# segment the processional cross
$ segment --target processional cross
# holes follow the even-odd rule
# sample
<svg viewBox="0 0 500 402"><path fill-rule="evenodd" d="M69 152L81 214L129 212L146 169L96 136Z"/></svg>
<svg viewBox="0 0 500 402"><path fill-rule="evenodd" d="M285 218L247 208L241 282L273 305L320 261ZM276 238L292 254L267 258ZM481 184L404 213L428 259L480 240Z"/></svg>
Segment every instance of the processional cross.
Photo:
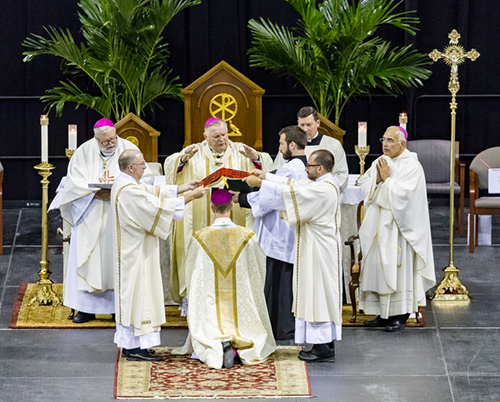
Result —
<svg viewBox="0 0 500 402"><path fill-rule="evenodd" d="M458 274L459 270L453 265L453 238L454 216L454 199L455 167L455 144L456 112L457 106L456 95L460 87L458 79L458 66L468 58L474 61L481 55L474 49L468 52L462 46L457 43L461 35L454 29L448 36L450 40L449 45L445 47L443 53L435 49L428 55L435 62L443 57L445 63L451 67L451 73L448 88L452 95L452 100L450 104L451 112L451 141L450 164L450 214L449 243L450 247L449 256L449 264L444 270L445 274L444 278L434 292L433 300L462 301L467 301L470 299L467 289L458 278Z"/></svg>

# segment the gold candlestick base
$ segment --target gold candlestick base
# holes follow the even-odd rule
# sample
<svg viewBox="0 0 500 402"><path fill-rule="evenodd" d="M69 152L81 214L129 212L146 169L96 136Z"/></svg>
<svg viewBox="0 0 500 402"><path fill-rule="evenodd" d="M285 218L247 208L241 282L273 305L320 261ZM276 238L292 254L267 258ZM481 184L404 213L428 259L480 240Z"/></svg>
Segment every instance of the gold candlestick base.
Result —
<svg viewBox="0 0 500 402"><path fill-rule="evenodd" d="M468 292L466 288L462 283L458 277L459 270L451 264L444 269L445 276L441 282L435 290L433 296L431 297L433 301L470 301L470 297Z"/></svg>
<svg viewBox="0 0 500 402"><path fill-rule="evenodd" d="M365 167L365 159L367 155L368 155L370 150L370 146L368 145L365 147L360 147L357 145L355 145L355 153L359 156L360 162L360 176L358 177L362 177L364 175Z"/></svg>
<svg viewBox="0 0 500 402"><path fill-rule="evenodd" d="M55 306L62 305L61 301L52 288L52 281L49 279L52 273L49 269L50 262L48 259L48 232L47 213L49 176L53 173L50 172L56 167L47 162L42 162L42 163L34 167L42 177L42 229L41 260L40 262L41 268L38 274L40 279L37 283L37 289L35 297L30 301L29 306L36 303L46 305L51 304Z"/></svg>
<svg viewBox="0 0 500 402"><path fill-rule="evenodd" d="M65 149L65 155L70 159L71 159L75 151L75 150L70 149L66 148Z"/></svg>

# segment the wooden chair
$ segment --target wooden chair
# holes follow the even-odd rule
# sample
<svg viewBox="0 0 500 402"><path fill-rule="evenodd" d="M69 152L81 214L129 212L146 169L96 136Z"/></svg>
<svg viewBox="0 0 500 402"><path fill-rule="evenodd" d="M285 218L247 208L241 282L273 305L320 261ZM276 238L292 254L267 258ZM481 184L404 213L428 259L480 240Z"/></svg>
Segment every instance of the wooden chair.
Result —
<svg viewBox="0 0 500 402"><path fill-rule="evenodd" d="M476 225L476 215L500 215L500 196L480 196L479 191L488 189L488 171L489 167L494 168L500 168L500 147L493 147L479 153L473 160L470 166L469 174L470 182L470 210L469 253L474 253L474 248L478 241L478 225Z"/></svg>
<svg viewBox="0 0 500 402"><path fill-rule="evenodd" d="M357 315L356 300L356 291L359 287L359 279L361 267L362 257L361 249L358 254L356 263L355 253L354 242L359 239L359 234L349 236L345 244L350 247L351 263L351 279L349 283L349 292L351 300L353 313L350 322L352 323L356 322ZM358 234L363 218L363 209L364 201L362 201L358 204L357 211L357 224Z"/></svg>
<svg viewBox="0 0 500 402"><path fill-rule="evenodd" d="M438 194L449 195L450 189L449 178L450 180L450 141L446 140L416 140L408 142L408 149L413 152L417 153L419 161L423 167L426 180L427 194ZM465 237L464 203L465 183L465 163L459 160L459 142L455 141L455 183L454 187L455 199L455 228L458 229L460 237Z"/></svg>
<svg viewBox="0 0 500 402"><path fill-rule="evenodd" d="M4 170L2 165L0 162L0 255L4 254L3 253L3 209L2 205L3 189L2 191L3 183L3 170Z"/></svg>

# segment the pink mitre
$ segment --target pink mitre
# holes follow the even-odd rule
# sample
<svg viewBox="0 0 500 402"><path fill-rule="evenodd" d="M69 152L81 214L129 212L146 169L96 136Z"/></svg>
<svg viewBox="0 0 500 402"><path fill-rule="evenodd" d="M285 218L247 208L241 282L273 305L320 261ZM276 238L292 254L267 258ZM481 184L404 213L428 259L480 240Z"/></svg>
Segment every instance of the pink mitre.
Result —
<svg viewBox="0 0 500 402"><path fill-rule="evenodd" d="M211 200L213 204L217 204L217 205L221 204L225 204L229 202L232 198L231 194L228 190L224 189L216 189L218 190L214 190L211 196Z"/></svg>
<svg viewBox="0 0 500 402"><path fill-rule="evenodd" d="M406 130L402 127L401 126L397 126L397 128L401 130L405 136L406 140L407 143L408 141L408 134Z"/></svg>
<svg viewBox="0 0 500 402"><path fill-rule="evenodd" d="M114 127L114 125L112 121L108 119L104 118L102 118L95 123L94 128L105 127L105 126Z"/></svg>
<svg viewBox="0 0 500 402"><path fill-rule="evenodd" d="M215 117L211 117L213 118L208 119L205 124L204 128L206 128L211 124L216 121L222 121L222 119Z"/></svg>

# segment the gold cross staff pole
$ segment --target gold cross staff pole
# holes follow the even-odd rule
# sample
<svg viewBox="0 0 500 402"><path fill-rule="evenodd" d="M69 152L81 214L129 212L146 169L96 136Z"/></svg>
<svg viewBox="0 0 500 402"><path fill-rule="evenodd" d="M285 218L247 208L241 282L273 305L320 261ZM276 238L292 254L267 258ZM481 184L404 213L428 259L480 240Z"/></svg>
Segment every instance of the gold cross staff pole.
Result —
<svg viewBox="0 0 500 402"><path fill-rule="evenodd" d="M458 66L468 58L474 61L481 55L474 49L468 52L457 42L461 35L454 29L448 36L450 40L449 45L441 53L435 48L429 55L434 62L442 58L446 64L451 67L451 73L448 88L452 95L452 100L450 104L451 112L451 141L450 164L450 201L449 254L449 264L444 270L445 276L434 292L433 300L460 301L468 301L470 298L467 290L458 277L459 270L454 266L453 259L453 238L454 216L454 194L455 172L455 144L456 112L457 106L456 95L460 88L458 77Z"/></svg>

